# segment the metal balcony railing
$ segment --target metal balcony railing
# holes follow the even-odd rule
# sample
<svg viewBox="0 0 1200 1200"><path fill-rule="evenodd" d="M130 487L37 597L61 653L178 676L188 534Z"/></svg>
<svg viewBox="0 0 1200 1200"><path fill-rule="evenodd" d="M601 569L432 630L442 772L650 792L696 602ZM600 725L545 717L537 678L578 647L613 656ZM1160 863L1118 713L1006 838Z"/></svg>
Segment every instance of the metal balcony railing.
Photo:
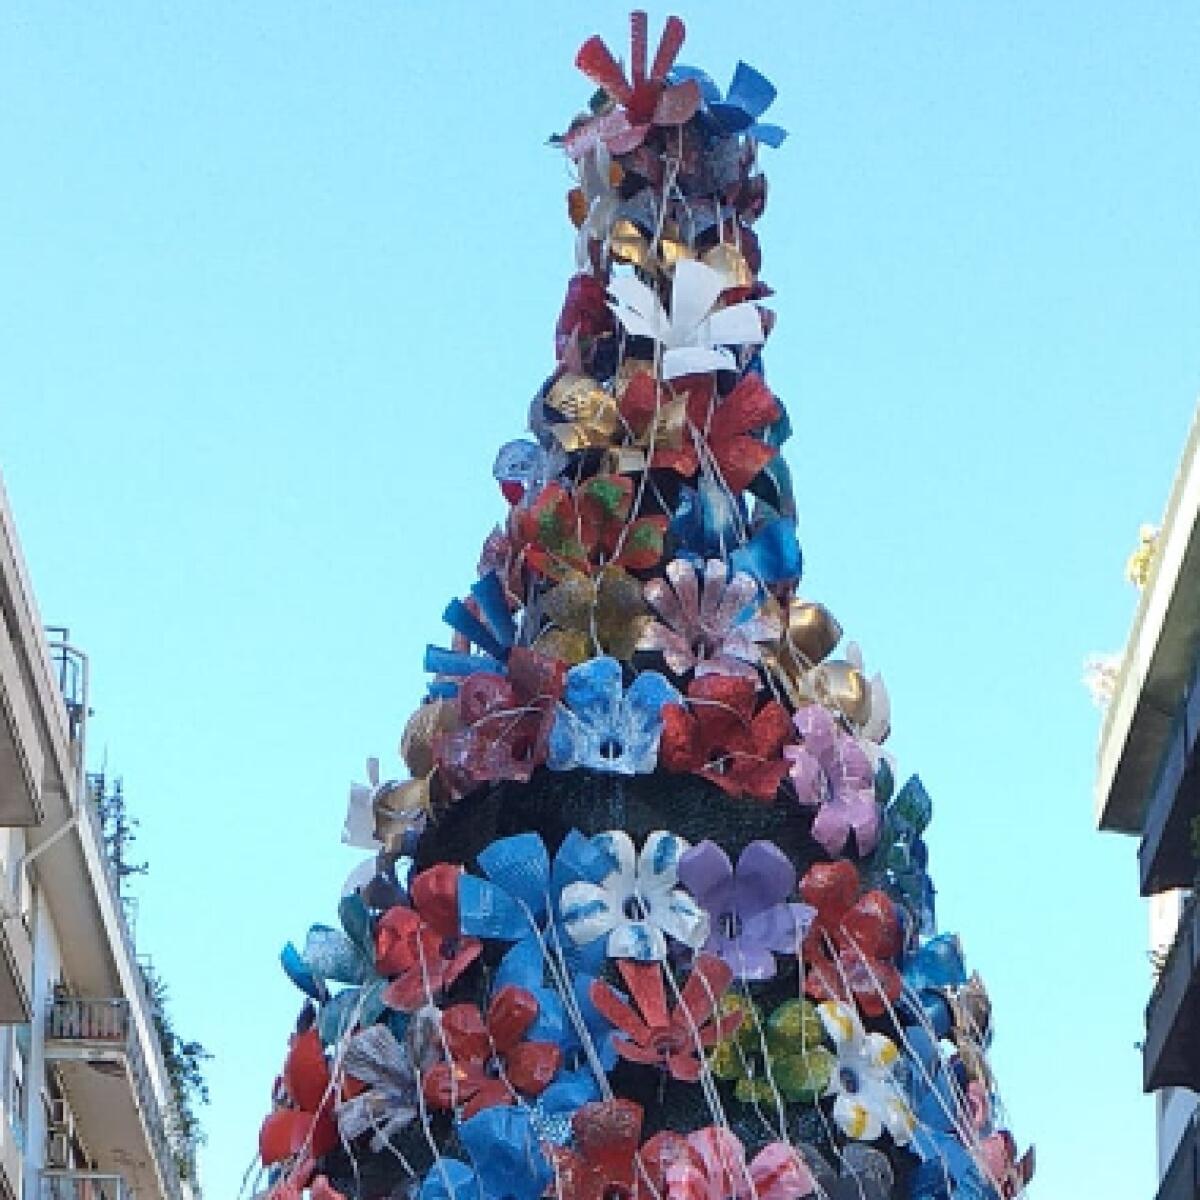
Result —
<svg viewBox="0 0 1200 1200"><path fill-rule="evenodd" d="M118 1175L84 1171L43 1169L40 1200L133 1200L133 1195L124 1178Z"/></svg>
<svg viewBox="0 0 1200 1200"><path fill-rule="evenodd" d="M100 1043L120 1051L125 1058L147 1140L152 1149L159 1176L168 1200L184 1200L177 1163L166 1133L166 1119L153 1089L142 1048L130 1014L129 1002L123 998L87 998L65 997L51 1000L47 1021L47 1041ZM88 1196L86 1200L109 1200L107 1193L98 1193L95 1198ZM70 1200L75 1200L77 1193L68 1193Z"/></svg>

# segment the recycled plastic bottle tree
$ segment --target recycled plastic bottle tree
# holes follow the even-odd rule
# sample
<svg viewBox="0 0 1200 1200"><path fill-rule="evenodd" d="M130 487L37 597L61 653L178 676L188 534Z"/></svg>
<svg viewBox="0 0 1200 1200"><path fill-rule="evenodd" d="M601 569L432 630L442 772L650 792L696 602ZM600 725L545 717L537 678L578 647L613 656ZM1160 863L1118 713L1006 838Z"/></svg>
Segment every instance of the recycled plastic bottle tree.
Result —
<svg viewBox="0 0 1200 1200"><path fill-rule="evenodd" d="M281 959L306 998L259 1141L272 1198L471 1200L796 1200L799 1196L989 1198L1018 1195L1033 1169L1002 1125L989 1064L990 1002L952 935L937 933L923 839L931 804L918 778L894 786L887 694L825 608L796 594L802 566L784 444L788 417L766 381L761 351L773 325L754 226L767 198L757 151L782 144L784 131L761 120L776 90L742 62L725 94L702 72L676 64L685 28L671 17L650 61L645 14L634 13L627 71L597 36L582 45L576 64L601 91L559 140L579 177L568 198L577 262L556 331L557 368L530 408L532 438L502 447L494 471L510 511L484 544L477 581L445 610L453 645L428 650L429 698L408 721L400 750L412 778L380 782L377 762L352 793L344 840L377 852L345 885L338 929L317 925Z"/></svg>

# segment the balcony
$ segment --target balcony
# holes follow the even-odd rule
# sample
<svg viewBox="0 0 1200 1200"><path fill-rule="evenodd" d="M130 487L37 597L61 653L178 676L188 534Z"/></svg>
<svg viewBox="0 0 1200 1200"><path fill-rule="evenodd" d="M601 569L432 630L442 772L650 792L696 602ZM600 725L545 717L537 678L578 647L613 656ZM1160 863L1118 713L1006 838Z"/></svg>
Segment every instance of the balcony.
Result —
<svg viewBox="0 0 1200 1200"><path fill-rule="evenodd" d="M1146 896L1171 889L1191 886L1197 870L1191 839L1191 823L1200 813L1200 754L1197 747L1200 730L1200 658L1197 658L1177 709L1150 795L1139 853L1141 893Z"/></svg>
<svg viewBox="0 0 1200 1200"><path fill-rule="evenodd" d="M185 1200L174 1156L167 1138L165 1116L151 1086L149 1074L126 999L62 998L52 1001L47 1018L45 1057L59 1068L74 1111L87 1136L90 1149L102 1161L113 1159L127 1166L129 1189L139 1197L162 1197L166 1200ZM109 1200L108 1193L96 1193L87 1200ZM81 1200L85 1193L72 1192L64 1195Z"/></svg>
<svg viewBox="0 0 1200 1200"><path fill-rule="evenodd" d="M42 1171L42 1180L39 1200L134 1200L133 1193L125 1179L121 1175L84 1171L47 1169Z"/></svg>
<svg viewBox="0 0 1200 1200"><path fill-rule="evenodd" d="M1195 1200L1200 1194L1200 1112L1191 1119L1188 1129L1181 1140L1179 1146L1156 1195L1156 1200Z"/></svg>
<svg viewBox="0 0 1200 1200"><path fill-rule="evenodd" d="M1144 1089L1148 1092L1167 1087L1185 1087L1200 1091L1200 906L1194 894L1183 913L1177 933L1146 1011L1147 1034L1143 1054Z"/></svg>

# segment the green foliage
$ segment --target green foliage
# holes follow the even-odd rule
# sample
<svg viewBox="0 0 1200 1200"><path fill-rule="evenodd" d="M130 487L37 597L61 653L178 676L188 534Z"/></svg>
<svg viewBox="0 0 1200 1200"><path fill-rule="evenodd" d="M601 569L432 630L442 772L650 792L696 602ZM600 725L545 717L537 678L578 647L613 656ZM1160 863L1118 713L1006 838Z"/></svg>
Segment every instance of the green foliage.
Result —
<svg viewBox="0 0 1200 1200"><path fill-rule="evenodd" d="M183 1039L176 1031L168 1010L169 989L151 965L143 964L141 970L151 1004L151 1011L165 1066L174 1096L173 1110L167 1117L167 1133L180 1177L194 1184L197 1182L196 1152L205 1140L198 1112L199 1106L209 1103L209 1094L202 1065L213 1057L200 1042Z"/></svg>

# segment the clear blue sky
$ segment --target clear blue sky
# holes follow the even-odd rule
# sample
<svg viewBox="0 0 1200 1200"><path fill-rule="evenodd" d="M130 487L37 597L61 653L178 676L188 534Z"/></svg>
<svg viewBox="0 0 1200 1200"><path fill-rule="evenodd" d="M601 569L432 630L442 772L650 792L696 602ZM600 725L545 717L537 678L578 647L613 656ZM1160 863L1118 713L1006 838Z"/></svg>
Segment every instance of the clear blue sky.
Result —
<svg viewBox="0 0 1200 1200"><path fill-rule="evenodd" d="M623 43L626 7L619 3L181 2L9 0L0 20L0 455L45 619L69 624L94 667L93 765L105 751L142 823L141 941L170 981L179 1028L213 1049L205 1176L212 1198L233 1197L253 1147L299 998L275 963L280 943L333 916L340 882L357 857L337 843L347 786L373 751L388 758L423 685L420 656L447 599L469 585L480 541L503 507L488 474L495 446L520 433L528 396L552 367L552 329L572 262L564 164L543 144L587 99L572 54L592 31ZM920 770L937 804L931 844L943 926L959 930L997 1005L996 1061L1018 1136L1039 1143L1038 1196L1152 1194L1152 1103L1140 1096L1141 1011L1151 982L1132 842L1093 831L1091 797L1097 717L1078 681L1084 656L1121 646L1136 596L1120 576L1139 522L1159 516L1200 383L1200 24L1194 3L803 2L690 5L685 59L726 80L739 55L774 77L790 142L766 158L772 197L760 230L780 321L766 353L769 379L789 406L809 595L829 603L891 685L900 769Z"/></svg>

